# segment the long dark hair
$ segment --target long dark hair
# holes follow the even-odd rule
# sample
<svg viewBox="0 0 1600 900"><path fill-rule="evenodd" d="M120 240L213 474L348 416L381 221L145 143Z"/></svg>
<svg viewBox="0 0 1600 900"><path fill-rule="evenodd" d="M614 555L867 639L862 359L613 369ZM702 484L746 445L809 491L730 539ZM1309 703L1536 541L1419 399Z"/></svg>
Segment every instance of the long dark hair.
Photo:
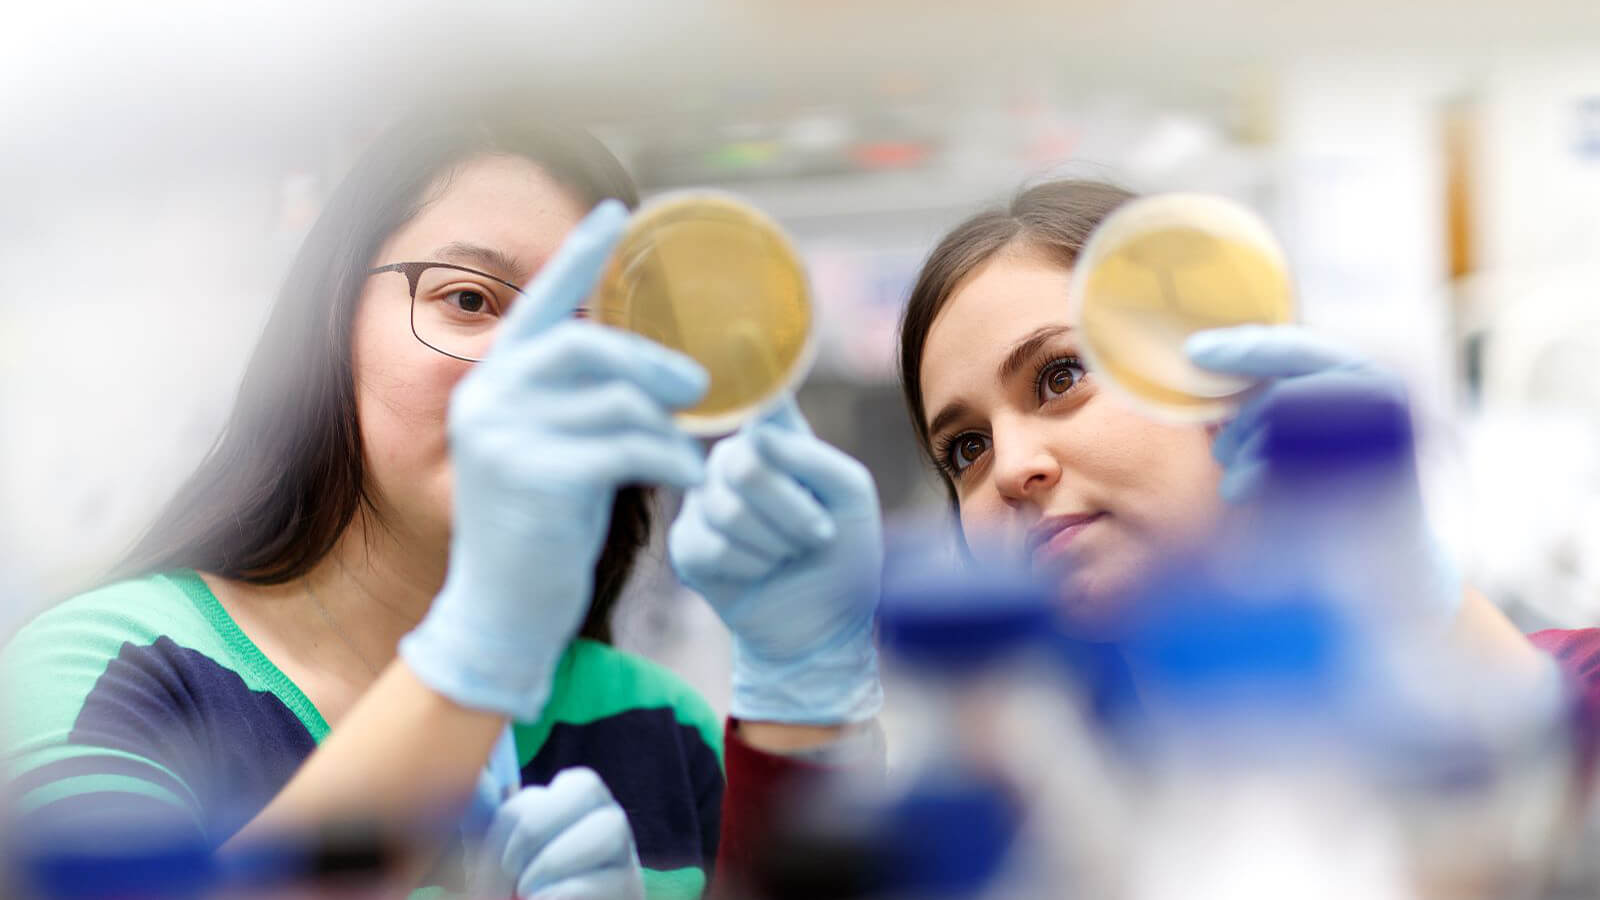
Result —
<svg viewBox="0 0 1600 900"><path fill-rule="evenodd" d="M117 577L188 567L255 584L279 584L303 576L330 551L355 516L376 516L364 471L352 362L352 324L370 260L387 238L421 211L428 187L469 157L493 152L530 158L589 207L608 197L636 207L638 190L615 157L589 133L538 114L525 99L499 98L411 116L377 139L333 193L295 258L245 373L231 417L208 455L114 572ZM628 486L615 497L608 536L597 563L594 595L582 634L609 640L609 613L650 533L651 516L647 489Z"/></svg>
<svg viewBox="0 0 1600 900"><path fill-rule="evenodd" d="M955 291L978 267L1007 247L1020 244L1066 267L1073 266L1095 226L1135 194L1106 183L1080 180L1057 180L1037 184L1018 193L1007 206L980 212L955 227L935 246L920 269L901 320L899 358L900 382L915 434L926 458L940 471L952 508L958 504L955 487L936 461L927 428L920 372L927 336L933 322Z"/></svg>

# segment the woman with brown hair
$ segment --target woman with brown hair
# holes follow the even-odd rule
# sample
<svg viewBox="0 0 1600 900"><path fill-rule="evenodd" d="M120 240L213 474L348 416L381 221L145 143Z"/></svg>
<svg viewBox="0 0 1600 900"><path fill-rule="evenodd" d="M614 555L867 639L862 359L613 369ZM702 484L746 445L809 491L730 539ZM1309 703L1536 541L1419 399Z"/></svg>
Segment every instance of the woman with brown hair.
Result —
<svg viewBox="0 0 1600 900"><path fill-rule="evenodd" d="M1026 189L1005 207L980 213L958 225L933 249L918 275L902 320L899 373L918 442L941 476L962 537L978 562L1030 569L1053 579L1063 623L1088 639L1115 643L1143 589L1174 557L1203 552L1215 541L1231 503L1247 502L1271 488L1260 435L1275 408L1290 403L1314 406L1352 396L1402 397L1395 379L1298 328L1249 328L1199 334L1186 349L1205 368L1263 379L1264 386L1233 420L1220 427L1161 423L1141 415L1086 368L1074 329L1069 284L1072 267L1093 229L1133 195L1101 183L1056 180ZM848 575L836 551L775 542L760 548L743 538L753 521L771 523L773 486L751 476L750 458L764 459L766 481L784 477L769 445L780 435L767 424L727 440L712 454L706 483L691 490L670 542L674 564L687 583L704 588L731 624L806 608L806 618L854 623L875 582ZM1414 477L1385 497L1388 546L1371 549L1396 565L1384 575L1404 583L1405 617L1428 624L1417 639L1446 639L1512 676L1545 670L1538 647L1561 660L1594 715L1600 707L1600 631L1544 632L1525 639L1484 597L1464 588L1428 534ZM861 717L845 706L796 703L777 721L737 721L728 738L729 815L723 855L734 866L746 865L769 818L776 785L807 770L802 761L858 762L872 757ZM797 663L788 673L795 684L856 671L831 664L814 670ZM841 626L814 643L819 660L850 631ZM871 501L866 491L830 498L829 505L849 507ZM803 661L807 654L788 646L787 658Z"/></svg>

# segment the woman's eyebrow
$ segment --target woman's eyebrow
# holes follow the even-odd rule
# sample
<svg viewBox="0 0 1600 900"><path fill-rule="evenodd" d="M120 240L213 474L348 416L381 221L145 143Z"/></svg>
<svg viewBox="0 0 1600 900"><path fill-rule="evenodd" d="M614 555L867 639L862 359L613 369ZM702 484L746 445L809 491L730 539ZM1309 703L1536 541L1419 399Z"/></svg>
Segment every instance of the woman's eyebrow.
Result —
<svg viewBox="0 0 1600 900"><path fill-rule="evenodd" d="M459 263L471 266L499 276L506 280L521 285L530 271L515 256L494 248L463 242L453 242L434 250L434 257L440 261Z"/></svg>
<svg viewBox="0 0 1600 900"><path fill-rule="evenodd" d="M997 375L999 381L1004 382L1016 375L1038 352L1044 346L1056 338L1073 330L1069 325L1047 325L1036 329L1016 342L998 368Z"/></svg>
<svg viewBox="0 0 1600 900"><path fill-rule="evenodd" d="M957 400L945 406L934 416L929 425L927 433L930 437L937 435L945 428L954 422L966 417L971 412L970 407L961 401Z"/></svg>
<svg viewBox="0 0 1600 900"><path fill-rule="evenodd" d="M1058 324L1042 326L1019 339L1013 346L998 368L998 379L1002 382L1010 379L1036 355L1040 349L1056 338L1073 331L1071 326ZM942 408L930 421L927 431L928 436L937 435L950 424L971 414L971 409L964 401L956 400Z"/></svg>

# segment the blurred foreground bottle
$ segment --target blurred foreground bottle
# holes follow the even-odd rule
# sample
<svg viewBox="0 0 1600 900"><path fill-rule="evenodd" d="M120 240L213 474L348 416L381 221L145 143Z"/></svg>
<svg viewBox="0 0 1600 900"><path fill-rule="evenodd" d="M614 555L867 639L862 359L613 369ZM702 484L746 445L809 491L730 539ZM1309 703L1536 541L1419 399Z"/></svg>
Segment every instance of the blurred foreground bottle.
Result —
<svg viewBox="0 0 1600 900"><path fill-rule="evenodd" d="M823 896L919 900L1002 897L1102 897L1105 875L1119 871L1122 829L1117 820L1122 803L1095 721L1127 699L1121 668L1105 649L1075 644L1059 634L1051 589L1020 574L892 556L879 613L879 639L883 650L889 763L886 777L843 780L799 805L759 884L765 900Z"/></svg>
<svg viewBox="0 0 1600 900"><path fill-rule="evenodd" d="M1124 649L1139 685L1142 714L1128 758L1136 767L1139 849L1130 896L1145 900L1170 897L1333 897L1476 898L1541 896L1577 789L1568 702L1553 664L1531 678L1495 670L1467 657L1447 638L1462 589L1425 527L1414 470L1411 422L1402 399L1357 390L1320 393L1314 403L1279 402L1264 416L1262 481L1216 549L1157 582L1143 605L1151 615Z"/></svg>
<svg viewBox="0 0 1600 900"><path fill-rule="evenodd" d="M1093 898L1097 900L1318 900L1479 900L1552 896L1555 859L1565 847L1579 794L1568 700L1553 664L1534 680L1508 677L1453 649L1438 605L1450 575L1431 558L1410 467L1411 433L1403 405L1369 395L1274 409L1263 448L1271 482L1206 552L1152 579L1117 647L1083 644L1060 633L1053 590L1013 573L914 562L886 575L879 632L884 651L890 766L888 777L813 793L776 849L763 897L986 898Z"/></svg>

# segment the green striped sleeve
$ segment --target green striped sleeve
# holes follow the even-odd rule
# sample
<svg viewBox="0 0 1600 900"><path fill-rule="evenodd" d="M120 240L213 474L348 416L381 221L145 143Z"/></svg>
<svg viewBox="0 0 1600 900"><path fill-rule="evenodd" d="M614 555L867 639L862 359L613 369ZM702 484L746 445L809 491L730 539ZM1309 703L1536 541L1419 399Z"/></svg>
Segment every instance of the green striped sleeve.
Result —
<svg viewBox="0 0 1600 900"><path fill-rule="evenodd" d="M517 723L515 730L520 763L525 765L540 748L556 724L583 725L637 708L670 708L679 724L693 728L708 747L712 748L720 762L723 752L721 722L697 691L664 666L585 638L571 644L559 664L551 699L538 723Z"/></svg>
<svg viewBox="0 0 1600 900"><path fill-rule="evenodd" d="M252 747L269 738L249 703L234 704L216 685L237 684L236 697L270 696L286 708L279 722L300 720L309 735L297 749L303 750L327 731L312 707L241 633L200 578L190 571L120 582L64 601L24 625L0 650L0 681L5 767L21 812L45 815L60 822L140 822L199 830L199 838L217 843L226 836L208 831L221 806L239 802L236 794L218 784L219 778L240 779L241 771L219 776L216 761L242 758L227 752L229 747ZM196 777L207 780L211 802ZM248 811L228 810L234 819Z"/></svg>

